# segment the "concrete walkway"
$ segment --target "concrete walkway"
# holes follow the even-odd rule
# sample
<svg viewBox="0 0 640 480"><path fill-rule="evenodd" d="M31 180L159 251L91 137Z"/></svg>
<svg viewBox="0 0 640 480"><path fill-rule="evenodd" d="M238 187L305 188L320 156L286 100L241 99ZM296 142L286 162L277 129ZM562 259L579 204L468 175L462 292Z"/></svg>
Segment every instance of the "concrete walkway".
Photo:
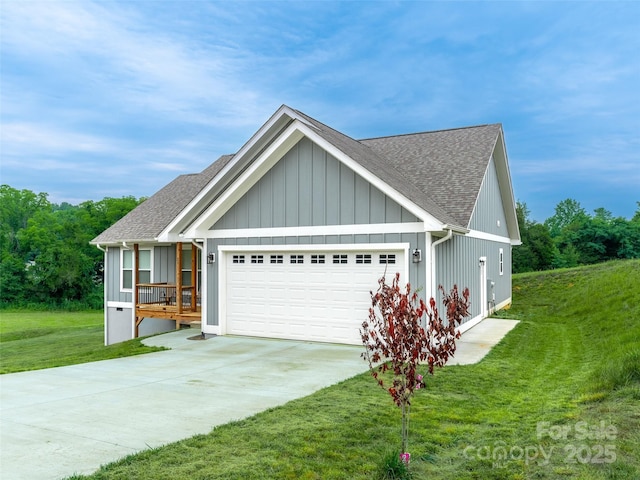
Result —
<svg viewBox="0 0 640 480"><path fill-rule="evenodd" d="M366 363L359 357L363 347L227 336L201 340L188 340L194 331L182 330L144 340L146 344L168 346L171 350L138 356L0 376L0 478L16 480L60 479L76 473L91 473L101 465L135 452L210 431L212 427L249 416L269 408L280 405L366 371ZM505 320L487 319L464 334L458 345L454 363L465 364L478 362L517 322Z"/></svg>

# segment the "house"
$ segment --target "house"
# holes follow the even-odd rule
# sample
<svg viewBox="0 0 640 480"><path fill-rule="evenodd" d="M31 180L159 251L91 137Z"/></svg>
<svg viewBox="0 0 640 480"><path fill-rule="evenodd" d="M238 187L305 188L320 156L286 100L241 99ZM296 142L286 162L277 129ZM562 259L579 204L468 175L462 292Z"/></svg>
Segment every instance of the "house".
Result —
<svg viewBox="0 0 640 480"><path fill-rule="evenodd" d="M181 175L91 242L105 252L105 343L109 344L190 324L201 328L202 334L230 334L353 344L360 344L359 329L370 307L370 291L377 288L377 279L386 274L389 279L397 272L425 297L436 296L438 284L450 289L455 284L470 289L472 315L460 330L468 329L490 313L511 303L511 246L521 243L502 127L498 124L360 140L355 140L284 104L235 154L223 156L198 174Z"/></svg>

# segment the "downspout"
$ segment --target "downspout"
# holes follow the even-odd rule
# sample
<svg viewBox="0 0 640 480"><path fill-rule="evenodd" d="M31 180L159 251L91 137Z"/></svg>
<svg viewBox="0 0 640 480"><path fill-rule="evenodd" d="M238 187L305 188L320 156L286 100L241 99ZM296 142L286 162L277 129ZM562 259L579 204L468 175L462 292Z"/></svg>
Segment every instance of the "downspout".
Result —
<svg viewBox="0 0 640 480"><path fill-rule="evenodd" d="M435 247L451 239L453 235L453 231L450 227L446 236L437 240L431 244L431 282L432 290L431 294L434 299L436 295L437 289L435 284L436 278L436 259L435 255L436 249Z"/></svg>

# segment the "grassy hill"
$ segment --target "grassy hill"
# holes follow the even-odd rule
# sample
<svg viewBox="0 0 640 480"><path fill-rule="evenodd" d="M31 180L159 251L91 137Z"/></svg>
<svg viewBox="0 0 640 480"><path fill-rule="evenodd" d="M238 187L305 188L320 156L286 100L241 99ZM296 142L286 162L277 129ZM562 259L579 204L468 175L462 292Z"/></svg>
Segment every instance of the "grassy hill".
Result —
<svg viewBox="0 0 640 480"><path fill-rule="evenodd" d="M532 479L537 478L614 479L640 479L640 261L634 260L566 270L518 275L514 278L513 307L500 315L521 320L518 326L478 365L447 367L428 380L426 390L417 394L412 409L409 444L413 477L436 479ZM309 396L239 422L217 427L211 433L131 456L105 467L92 476L75 478L110 479L352 479L377 478L382 457L400 445L400 412L369 375L363 374Z"/></svg>

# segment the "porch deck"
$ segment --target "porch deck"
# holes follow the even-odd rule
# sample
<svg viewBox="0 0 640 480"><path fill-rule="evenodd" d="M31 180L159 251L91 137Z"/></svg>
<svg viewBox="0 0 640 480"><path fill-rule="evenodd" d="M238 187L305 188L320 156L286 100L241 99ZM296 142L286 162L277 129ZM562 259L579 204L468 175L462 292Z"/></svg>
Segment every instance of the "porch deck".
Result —
<svg viewBox="0 0 640 480"><path fill-rule="evenodd" d="M176 320L176 330L182 325L190 325L201 321L201 314L200 299L194 287L162 283L136 284L136 311L135 336L138 337L138 327L144 318L152 318L170 320Z"/></svg>
<svg viewBox="0 0 640 480"><path fill-rule="evenodd" d="M183 246L182 242L176 242L175 276L176 284L170 284L166 282L156 283L140 283L140 277L139 244L134 243L134 283L135 325L134 338L139 337L139 327L144 318L151 318L171 320L175 321L176 331L183 324L201 323L201 299L199 293L197 275L197 263L198 255L191 254L191 272L190 285L184 285L182 273L183 267Z"/></svg>

